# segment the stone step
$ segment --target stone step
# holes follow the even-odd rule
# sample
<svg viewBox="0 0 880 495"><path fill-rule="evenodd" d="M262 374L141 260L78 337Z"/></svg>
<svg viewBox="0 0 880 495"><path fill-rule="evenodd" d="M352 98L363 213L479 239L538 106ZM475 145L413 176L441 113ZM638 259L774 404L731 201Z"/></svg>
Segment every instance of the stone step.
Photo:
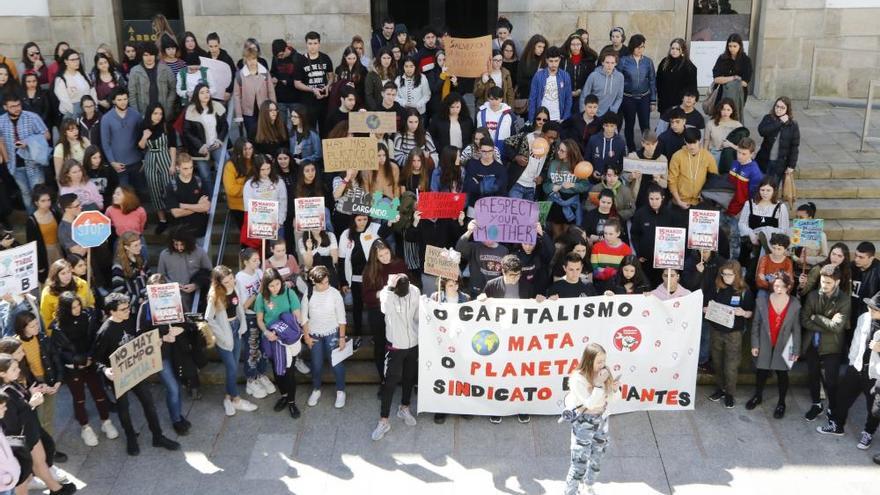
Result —
<svg viewBox="0 0 880 495"><path fill-rule="evenodd" d="M880 179L851 178L843 179L799 179L796 183L798 200L858 198L880 198Z"/></svg>
<svg viewBox="0 0 880 495"><path fill-rule="evenodd" d="M875 163L852 163L833 164L823 161L822 162L806 163L799 163L795 171L797 179L860 179L864 178L875 179L880 178L880 167Z"/></svg>
<svg viewBox="0 0 880 495"><path fill-rule="evenodd" d="M880 239L880 220L876 219L833 219L829 220L825 220L824 229L829 242L840 241L860 241L870 239Z"/></svg>
<svg viewBox="0 0 880 495"><path fill-rule="evenodd" d="M828 220L833 219L874 219L878 218L880 211L880 200L876 199L863 199L851 198L843 199L839 198L833 199L829 198L823 199L809 199L805 194L801 194L799 189L799 195L798 204L808 201L812 201L816 204L818 217Z"/></svg>

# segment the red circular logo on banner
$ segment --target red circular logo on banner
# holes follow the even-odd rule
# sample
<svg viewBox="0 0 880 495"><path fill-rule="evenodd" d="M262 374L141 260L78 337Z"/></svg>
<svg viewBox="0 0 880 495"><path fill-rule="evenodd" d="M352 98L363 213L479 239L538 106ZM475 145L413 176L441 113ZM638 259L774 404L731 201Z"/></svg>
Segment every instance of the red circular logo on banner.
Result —
<svg viewBox="0 0 880 495"><path fill-rule="evenodd" d="M631 326L627 326L621 328L615 332L613 339L613 344L617 349L619 351L624 351L633 352L638 348L642 340L642 335L638 328Z"/></svg>

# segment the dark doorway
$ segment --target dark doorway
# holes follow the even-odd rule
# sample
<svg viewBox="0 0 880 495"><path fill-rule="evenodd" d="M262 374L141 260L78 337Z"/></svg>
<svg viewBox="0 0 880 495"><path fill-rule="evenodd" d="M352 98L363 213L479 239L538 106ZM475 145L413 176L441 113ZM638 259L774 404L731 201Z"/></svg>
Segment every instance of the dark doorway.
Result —
<svg viewBox="0 0 880 495"><path fill-rule="evenodd" d="M155 36L153 32L151 22L154 15L163 14L168 20L172 28L180 40L184 30L184 26L181 5L181 0L114 0L120 45L129 42L135 43L155 41Z"/></svg>
<svg viewBox="0 0 880 495"><path fill-rule="evenodd" d="M420 41L423 28L430 26L436 29L447 29L452 36L461 37L474 37L493 33L498 13L498 0L371 0L371 19L374 30L380 26L383 19L389 16L397 23L402 23L406 25L411 36Z"/></svg>

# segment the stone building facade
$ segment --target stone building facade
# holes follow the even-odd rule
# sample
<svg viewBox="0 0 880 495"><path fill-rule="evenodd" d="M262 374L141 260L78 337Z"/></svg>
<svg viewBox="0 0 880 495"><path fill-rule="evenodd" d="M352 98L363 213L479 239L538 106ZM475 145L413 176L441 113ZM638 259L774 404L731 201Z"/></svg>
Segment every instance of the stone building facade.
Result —
<svg viewBox="0 0 880 495"><path fill-rule="evenodd" d="M819 51L814 95L863 99L869 79L880 79L880 0L732 0L728 3L741 12L751 10L754 19L750 50L756 66L755 94L762 97L786 94L796 98L807 98L814 47L841 48L845 51ZM336 61L354 33L369 39L377 5L388 6L394 2L378 0L179 0L179 10L186 28L203 39L208 32L215 31L221 35L225 47L236 57L237 48L246 37L253 36L267 47L272 38L288 38L297 48L302 48L305 31L314 30L322 34L324 49ZM580 24L592 33L592 46L599 49L606 43L610 26L623 26L628 34L643 33L648 39L647 53L657 62L664 56L669 40L678 37L689 38L694 0L483 0L492 13L507 16L514 25L513 35L521 48L529 34L541 32L553 43L559 43ZM118 47L124 40L119 17L122 2L134 0L29 0L23 8L16 2L3 2L0 6L0 53L19 60L23 41L36 40L47 56L57 41L64 40L90 55L101 41ZM442 0L419 0L435 5L446 2Z"/></svg>

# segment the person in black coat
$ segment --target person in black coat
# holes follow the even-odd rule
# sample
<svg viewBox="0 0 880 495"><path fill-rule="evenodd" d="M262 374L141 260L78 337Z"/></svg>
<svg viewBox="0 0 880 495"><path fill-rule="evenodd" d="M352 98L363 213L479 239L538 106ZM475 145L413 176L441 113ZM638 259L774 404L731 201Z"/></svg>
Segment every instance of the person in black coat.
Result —
<svg viewBox="0 0 880 495"><path fill-rule="evenodd" d="M460 94L456 92L452 92L443 100L441 109L431 120L429 128L429 132L434 141L436 150L441 150L446 146L450 145L450 129L453 121L457 121L460 128L462 144L461 149L471 143L474 130L474 124L467 107L464 103Z"/></svg>
<svg viewBox="0 0 880 495"><path fill-rule="evenodd" d="M487 298L507 298L508 290L514 290L518 299L530 299L535 298L542 301L545 297L536 293L534 285L529 283L525 283L522 279L523 267L518 256L509 253L502 258L502 276L491 279L487 282L482 294L481 293L477 300L484 300Z"/></svg>
<svg viewBox="0 0 880 495"><path fill-rule="evenodd" d="M764 174L776 176L781 184L785 174L793 173L796 167L799 153L800 132L798 124L794 121L791 100L784 96L776 99L774 107L769 114L765 115L758 127L758 131L763 139L756 158L759 166Z"/></svg>
<svg viewBox="0 0 880 495"><path fill-rule="evenodd" d="M680 38L674 38L670 44L668 54L659 64L656 75L657 97L657 110L661 115L668 110L680 104L684 94L688 90L698 93L697 78L697 68L689 58L687 45L686 41Z"/></svg>
<svg viewBox="0 0 880 495"><path fill-rule="evenodd" d="M51 123L52 115L51 97L48 91L40 87L37 74L33 73L26 73L22 78L22 100L23 110L29 111L35 113L48 125Z"/></svg>
<svg viewBox="0 0 880 495"><path fill-rule="evenodd" d="M535 294L544 294L551 283L551 262L555 253L555 248L552 237L544 233L542 227L538 223L536 244L520 244L513 247L511 253L519 258L522 269L522 273L520 277L520 282L532 286Z"/></svg>
<svg viewBox="0 0 880 495"><path fill-rule="evenodd" d="M579 104L580 92L584 85L589 74L593 72L597 64L597 55L591 50L584 50L583 42L579 34L573 33L562 46L563 57L560 68L568 73L571 78L573 103L572 110L572 114L576 114L580 111Z"/></svg>
<svg viewBox="0 0 880 495"><path fill-rule="evenodd" d="M630 221L630 233L633 246L645 273L654 288L662 283L662 272L653 268L653 260L655 240L655 229L659 226L672 226L673 222L665 202L665 190L655 183L648 185L648 204L637 209Z"/></svg>
<svg viewBox="0 0 880 495"><path fill-rule="evenodd" d="M718 58L712 70L713 84L723 85L736 79L741 80L742 94L742 103L744 108L748 94L748 86L751 80L753 68L751 60L745 52L742 37L735 32L728 37L725 50ZM737 96L726 94L721 90L714 104L719 104L723 98L729 97L736 101L740 100Z"/></svg>

